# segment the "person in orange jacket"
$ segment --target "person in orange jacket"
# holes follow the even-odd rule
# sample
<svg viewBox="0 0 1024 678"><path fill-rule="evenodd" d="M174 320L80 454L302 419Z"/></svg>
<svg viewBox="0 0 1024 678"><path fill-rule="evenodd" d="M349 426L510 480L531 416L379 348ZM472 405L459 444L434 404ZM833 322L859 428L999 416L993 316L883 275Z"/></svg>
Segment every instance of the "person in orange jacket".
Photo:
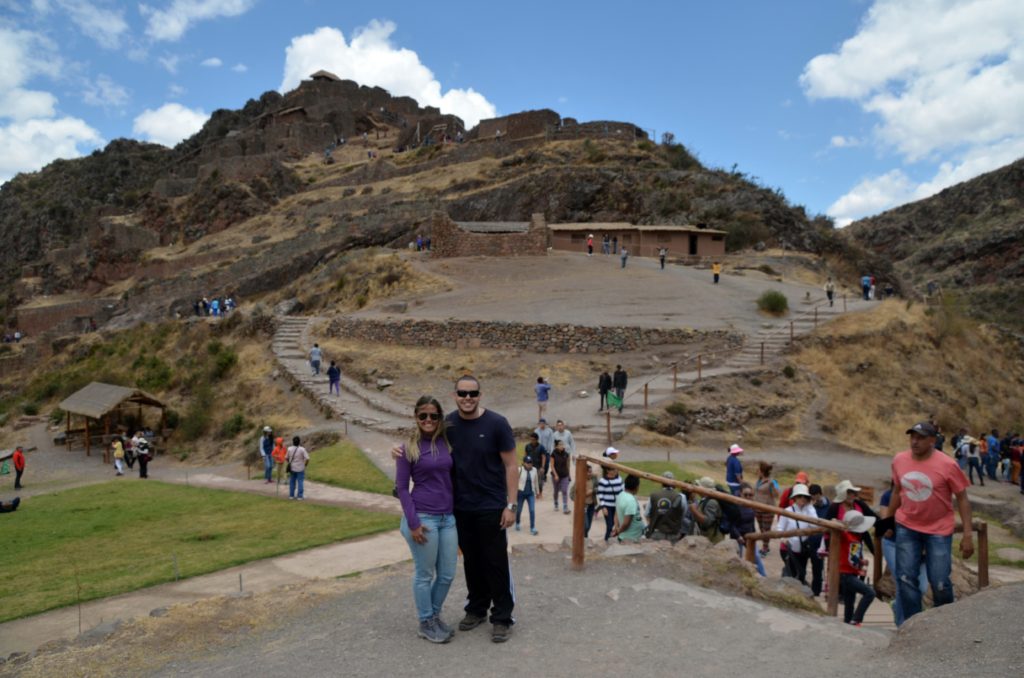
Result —
<svg viewBox="0 0 1024 678"><path fill-rule="evenodd" d="M21 480L26 464L26 460L21 446L18 446L14 451L12 459L16 474L14 489L22 489Z"/></svg>
<svg viewBox="0 0 1024 678"><path fill-rule="evenodd" d="M284 437L279 437L275 439L275 445L271 453L272 458L276 466L277 485L280 485L285 465L287 454L287 448L284 444Z"/></svg>

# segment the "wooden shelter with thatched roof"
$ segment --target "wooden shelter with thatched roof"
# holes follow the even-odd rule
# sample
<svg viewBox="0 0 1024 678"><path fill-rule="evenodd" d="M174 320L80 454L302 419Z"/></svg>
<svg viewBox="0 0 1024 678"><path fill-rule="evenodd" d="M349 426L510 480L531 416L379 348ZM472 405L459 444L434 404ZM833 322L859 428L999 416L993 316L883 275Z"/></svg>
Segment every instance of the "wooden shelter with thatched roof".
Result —
<svg viewBox="0 0 1024 678"><path fill-rule="evenodd" d="M91 455L91 444L95 438L103 445L106 461L106 446L114 434L131 432L129 424L137 428L144 425L143 407L156 408L160 410L159 432L163 432L166 421L166 405L142 390L97 382L93 382L66 398L58 406L67 413L67 421L65 441L70 452L74 440L82 439L87 455ZM72 428L72 417L80 417L84 422L81 428Z"/></svg>

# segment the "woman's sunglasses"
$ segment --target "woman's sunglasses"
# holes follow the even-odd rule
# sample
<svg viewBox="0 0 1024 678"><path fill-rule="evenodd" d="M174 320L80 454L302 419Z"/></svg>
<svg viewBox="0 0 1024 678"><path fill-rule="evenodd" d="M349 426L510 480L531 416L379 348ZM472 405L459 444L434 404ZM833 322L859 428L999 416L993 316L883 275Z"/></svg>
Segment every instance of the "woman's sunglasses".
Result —
<svg viewBox="0 0 1024 678"><path fill-rule="evenodd" d="M432 421L436 421L440 420L441 416L440 414L436 413L421 412L417 414L418 421L426 421L428 418Z"/></svg>

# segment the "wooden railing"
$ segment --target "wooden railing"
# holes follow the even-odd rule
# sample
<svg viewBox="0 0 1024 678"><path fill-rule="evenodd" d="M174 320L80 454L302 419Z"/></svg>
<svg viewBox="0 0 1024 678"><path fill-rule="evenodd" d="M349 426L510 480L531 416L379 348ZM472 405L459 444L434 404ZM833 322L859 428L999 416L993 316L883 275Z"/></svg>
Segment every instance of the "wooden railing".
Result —
<svg viewBox="0 0 1024 678"><path fill-rule="evenodd" d="M772 505L766 504L643 471L610 461L606 458L596 458L581 454L576 457L576 472L577 484L587 478L588 464L592 463L604 468L614 468L621 474L633 475L664 485L678 488L689 496L699 495L727 502L780 516L784 516L815 527L783 531L756 532L746 535L744 557L749 562L755 562L755 550L757 541L829 533L826 609L829 615L836 616L838 612L840 581L841 540L840 535L846 528L842 522L799 514ZM574 504L572 542L572 564L575 569L582 570L585 563L584 537L586 492L576 490ZM987 522L974 520L972 527L978 534L977 550L978 556L978 579L979 587L989 586ZM881 544L878 543L874 560L874 582L876 586L881 576ZM962 532L962 525L957 525L956 532Z"/></svg>

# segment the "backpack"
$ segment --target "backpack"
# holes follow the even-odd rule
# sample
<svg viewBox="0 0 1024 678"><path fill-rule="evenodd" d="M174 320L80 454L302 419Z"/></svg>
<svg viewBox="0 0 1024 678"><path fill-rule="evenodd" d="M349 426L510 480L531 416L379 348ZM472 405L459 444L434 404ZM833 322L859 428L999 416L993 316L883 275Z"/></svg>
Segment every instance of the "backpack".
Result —
<svg viewBox="0 0 1024 678"><path fill-rule="evenodd" d="M733 533L738 531L741 520L741 514L738 504L723 500L718 502L722 510L719 526L720 531L726 535L733 536ZM716 490L725 494L731 495L731 491L716 483Z"/></svg>

